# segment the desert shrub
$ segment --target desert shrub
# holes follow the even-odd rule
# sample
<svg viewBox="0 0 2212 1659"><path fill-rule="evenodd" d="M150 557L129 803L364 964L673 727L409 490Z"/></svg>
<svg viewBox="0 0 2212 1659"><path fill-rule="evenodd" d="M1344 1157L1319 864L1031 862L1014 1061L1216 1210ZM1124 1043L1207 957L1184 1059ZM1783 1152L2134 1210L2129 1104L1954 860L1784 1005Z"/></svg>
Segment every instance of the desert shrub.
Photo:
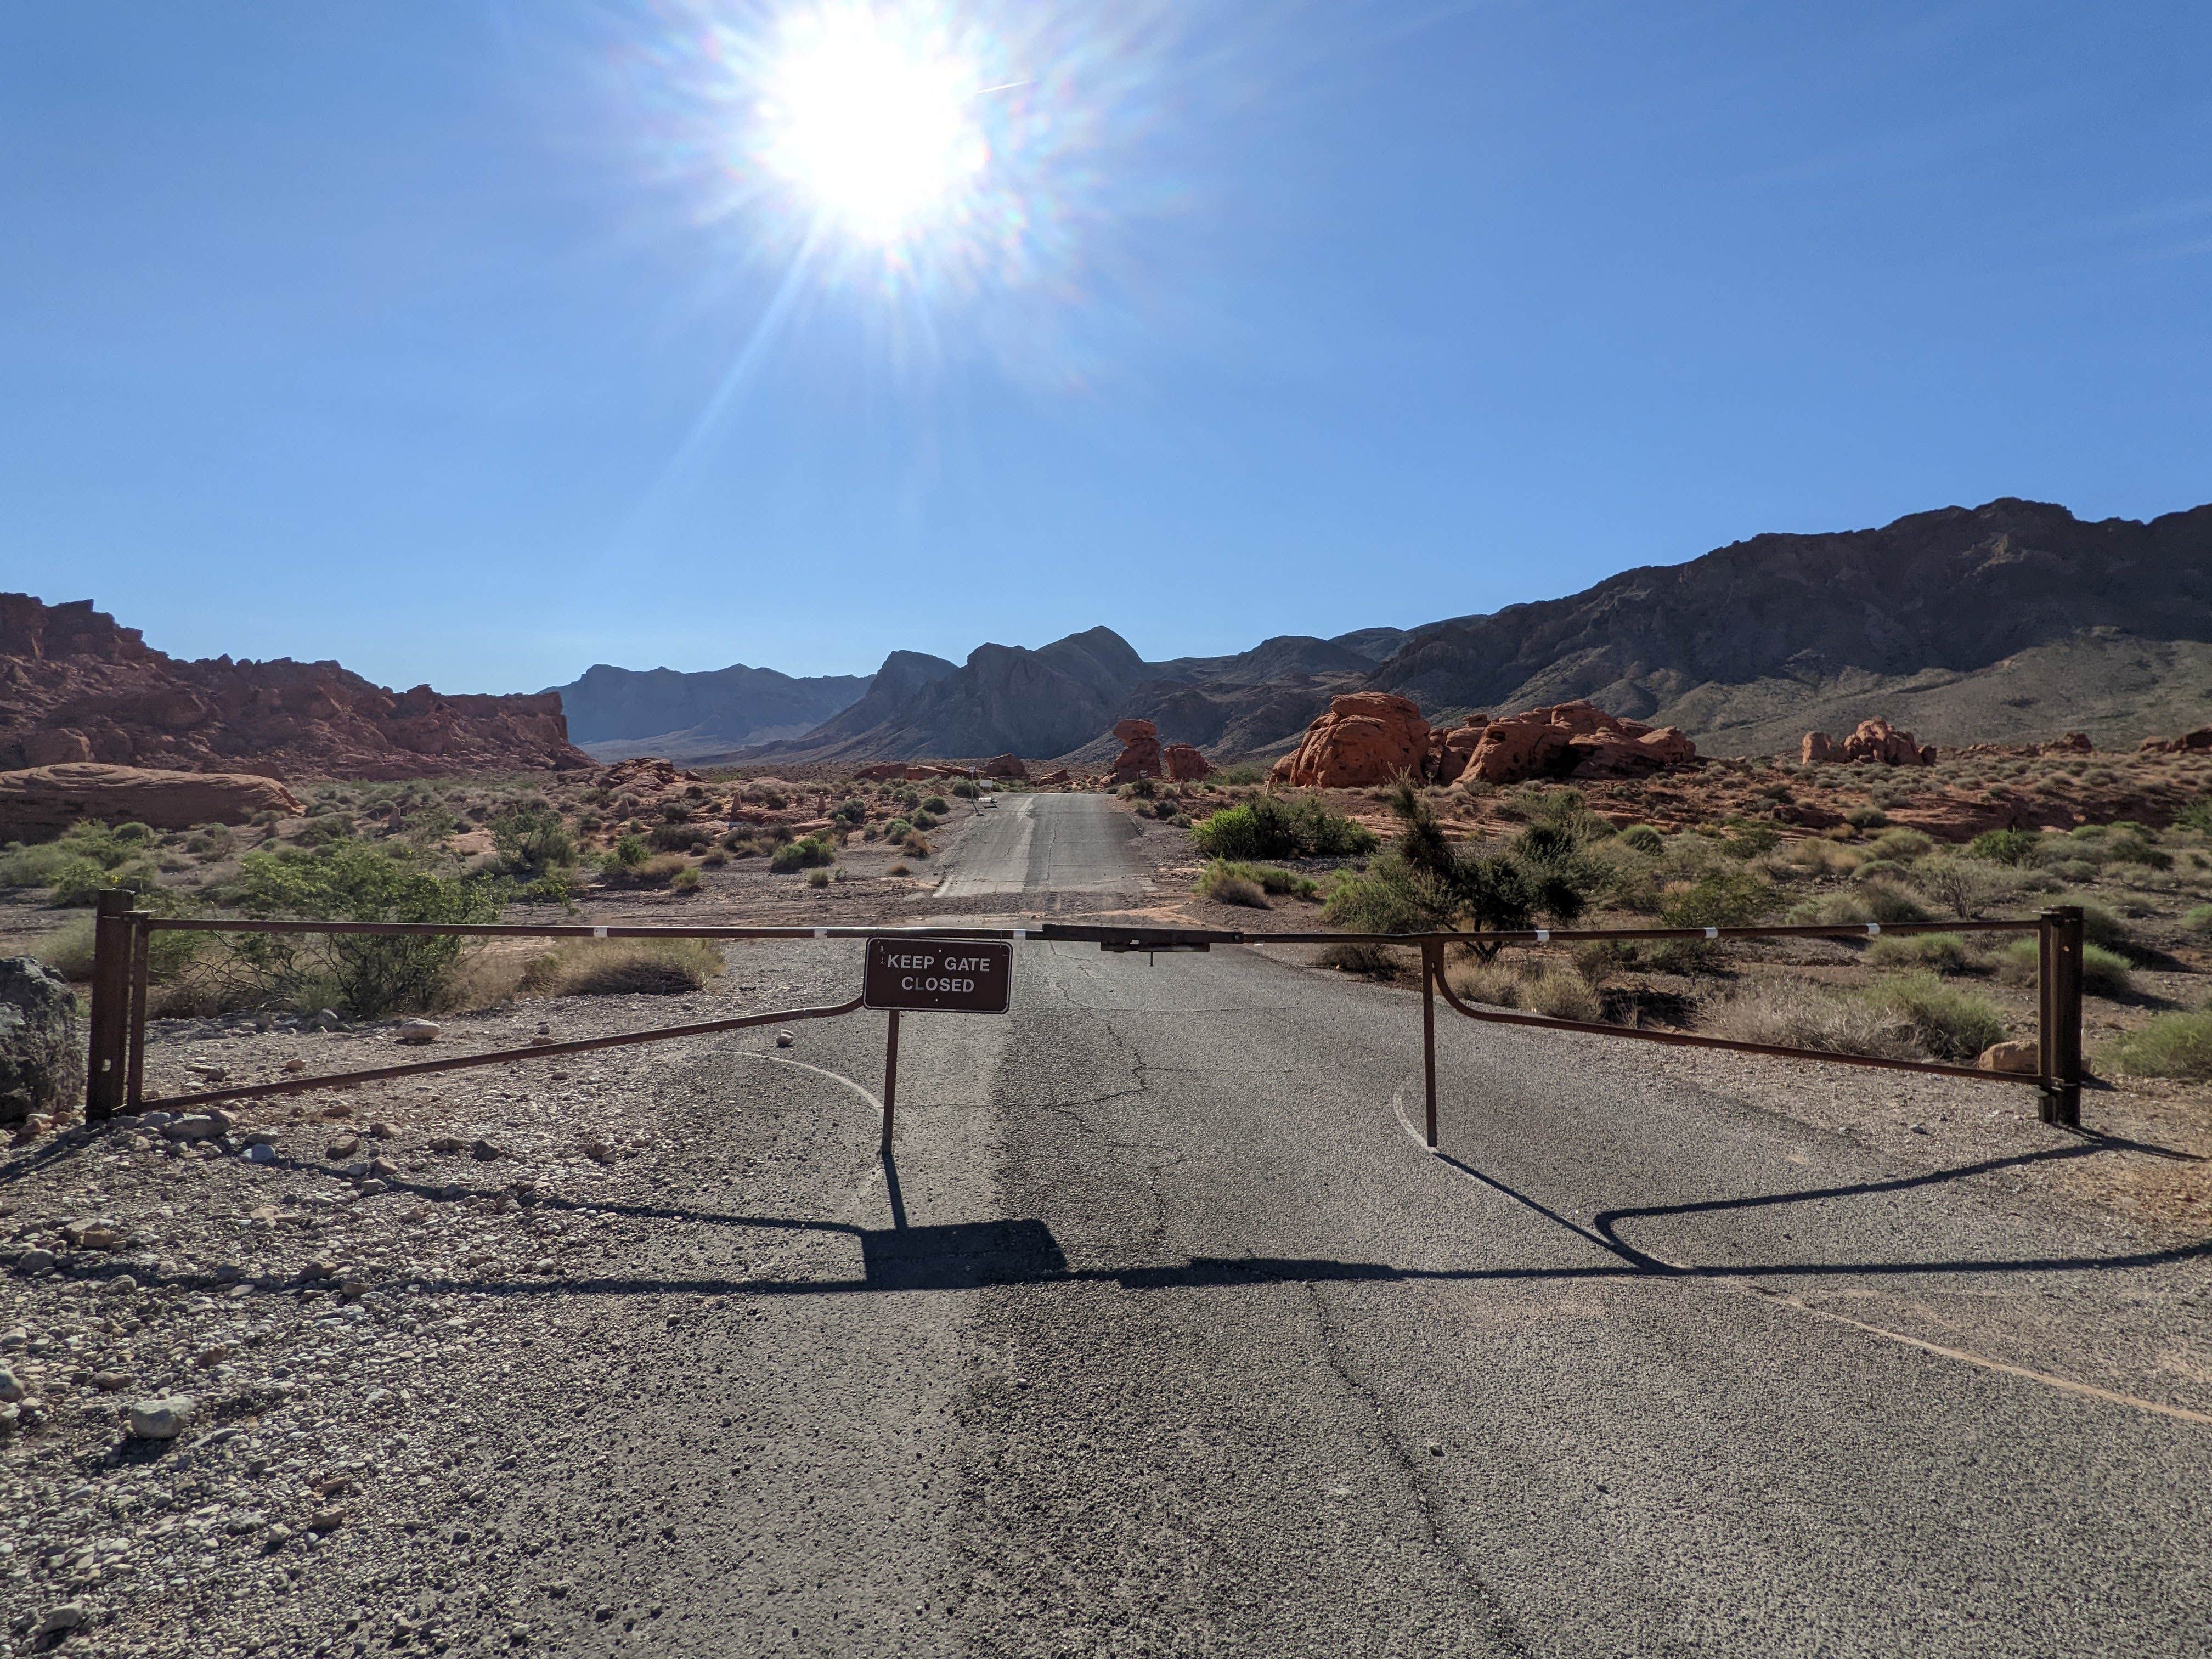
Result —
<svg viewBox="0 0 2212 1659"><path fill-rule="evenodd" d="M830 816L847 823L856 826L866 822L867 808L865 803L856 799L848 799L834 809Z"/></svg>
<svg viewBox="0 0 2212 1659"><path fill-rule="evenodd" d="M2212 795L2199 797L2187 805L2176 814L2173 821L2176 827L2212 836Z"/></svg>
<svg viewBox="0 0 2212 1659"><path fill-rule="evenodd" d="M2078 896L2068 895L2061 897L2057 902L2078 908L2082 911L2084 939L2088 943L2115 951L2124 951L2131 947L2133 935L2127 923L2107 907L2081 898Z"/></svg>
<svg viewBox="0 0 2212 1659"><path fill-rule="evenodd" d="M697 866L683 861L680 867L673 872L667 884L670 891L678 893L694 893L700 886L702 878Z"/></svg>
<svg viewBox="0 0 2212 1659"><path fill-rule="evenodd" d="M698 990L725 970L720 948L708 940L577 939L567 941L532 959L524 969L517 987L520 994L538 996L637 994L678 994Z"/></svg>
<svg viewBox="0 0 2212 1659"><path fill-rule="evenodd" d="M1934 848L1933 839L1922 831L1900 826L1887 828L1870 843L1868 850L1873 857L1899 863L1911 863L1928 854Z"/></svg>
<svg viewBox="0 0 2212 1659"><path fill-rule="evenodd" d="M1341 971L1389 981L1407 974L1418 974L1418 967L1407 960L1403 946L1395 951L1390 947L1364 943L1327 945L1318 955L1318 964Z"/></svg>
<svg viewBox="0 0 2212 1659"><path fill-rule="evenodd" d="M1965 850L1969 856L2008 866L2017 866L2033 860L2041 848L2043 837L2036 831L2021 830L1990 830L1974 837Z"/></svg>
<svg viewBox="0 0 2212 1659"><path fill-rule="evenodd" d="M1986 862L1968 858L1948 856L1924 860L1913 866L1909 878L1914 886L1960 921L1983 918L2017 900L2021 891L2019 878Z"/></svg>
<svg viewBox="0 0 2212 1659"><path fill-rule="evenodd" d="M913 830L925 831L937 828L940 821L937 817L924 810L917 810L912 816L911 823Z"/></svg>
<svg viewBox="0 0 2212 1659"><path fill-rule="evenodd" d="M885 839L896 842L902 840L913 832L915 826L910 819L904 817L893 817L882 827L882 835Z"/></svg>
<svg viewBox="0 0 2212 1659"><path fill-rule="evenodd" d="M1502 961L1474 959L1448 964L1444 977L1454 994L1462 1000L1501 1007L1522 1006L1522 978L1515 968Z"/></svg>
<svg viewBox="0 0 2212 1659"><path fill-rule="evenodd" d="M1847 823L1852 827L1863 830L1875 830L1887 828L1889 822L1887 813L1878 807L1869 805L1855 809L1845 815Z"/></svg>
<svg viewBox="0 0 2212 1659"><path fill-rule="evenodd" d="M1789 921L1799 925L1842 925L1875 921L1887 924L1929 921L1929 912L1905 890L1884 881L1870 881L1857 888L1820 894L1796 906L1790 913Z"/></svg>
<svg viewBox="0 0 2212 1659"><path fill-rule="evenodd" d="M2212 935L2212 904L2195 906L2185 912L2182 919L2184 924L2191 932L2201 935Z"/></svg>
<svg viewBox="0 0 2212 1659"><path fill-rule="evenodd" d="M910 876L913 872L910 867L902 861L894 864L886 873L892 876Z"/></svg>
<svg viewBox="0 0 2212 1659"><path fill-rule="evenodd" d="M1548 967L1524 984L1525 1005L1534 1012L1552 1018L1595 1023L1602 1018L1602 1006L1597 993L1580 974L1555 965Z"/></svg>
<svg viewBox="0 0 2212 1659"><path fill-rule="evenodd" d="M1128 799L1152 799L1158 794L1159 787L1155 780L1146 777L1139 777L1122 785L1117 792L1121 798Z"/></svg>
<svg viewBox="0 0 2212 1659"><path fill-rule="evenodd" d="M2143 1029L2122 1035L2106 1049L2104 1058L2108 1067L2129 1075L2196 1080L2212 1079L2212 1010L2155 1015Z"/></svg>
<svg viewBox="0 0 2212 1659"><path fill-rule="evenodd" d="M2132 994L2134 988L2128 960L2108 948L2085 942L2081 967L2081 982L2086 993L2120 999ZM2038 984L2039 975L2039 948L2035 939L2021 938L2008 945L1999 958L1998 977L2005 983L2025 987Z"/></svg>
<svg viewBox="0 0 2212 1659"><path fill-rule="evenodd" d="M62 927L40 939L30 948L29 954L69 980L85 981L91 977L94 963L95 925L91 916L74 918ZM156 934L155 939L188 936Z"/></svg>
<svg viewBox="0 0 2212 1659"><path fill-rule="evenodd" d="M942 795L931 795L922 801L922 810L940 817L950 811L949 801Z"/></svg>
<svg viewBox="0 0 2212 1659"><path fill-rule="evenodd" d="M1815 837L1803 837L1787 842L1772 855L1772 865L1796 870L1808 877L1849 875L1868 855L1858 849Z"/></svg>
<svg viewBox="0 0 2212 1659"><path fill-rule="evenodd" d="M778 872L787 872L830 865L836 861L836 851L817 837L809 836L787 842L779 847L771 857L769 868Z"/></svg>
<svg viewBox="0 0 2212 1659"><path fill-rule="evenodd" d="M643 838L636 834L626 834L618 839L612 848L611 860L616 866L627 870L638 868L647 861L651 852Z"/></svg>
<svg viewBox="0 0 2212 1659"><path fill-rule="evenodd" d="M684 855L671 853L649 855L632 866L617 862L607 868L601 879L607 886L663 889L676 887L681 876L690 872L691 885L696 886L697 875Z"/></svg>
<svg viewBox="0 0 2212 1659"><path fill-rule="evenodd" d="M1771 853L1779 846L1782 838L1778 830L1770 824L1738 819L1732 821L1729 833L1722 843L1723 849L1733 857L1747 860Z"/></svg>
<svg viewBox="0 0 2212 1659"><path fill-rule="evenodd" d="M573 902L577 887L573 871L567 869L551 869L529 882L515 889L512 896L516 902L567 905Z"/></svg>
<svg viewBox="0 0 2212 1659"><path fill-rule="evenodd" d="M541 803L509 807L494 816L489 830L504 871L518 876L532 877L574 866L576 859L576 844L558 811Z"/></svg>
<svg viewBox="0 0 2212 1659"><path fill-rule="evenodd" d="M2113 836L2105 845L2106 862L2137 866L2159 871L2171 868L2174 861L2172 854L2150 844L2142 834L2129 833Z"/></svg>
<svg viewBox="0 0 2212 1659"><path fill-rule="evenodd" d="M926 859L932 855L933 849L928 840L917 830L907 835L900 843L903 850L913 857Z"/></svg>
<svg viewBox="0 0 2212 1659"><path fill-rule="evenodd" d="M1348 817L1330 811L1319 798L1258 795L1239 805L1214 812L1194 825L1193 832L1201 850L1210 856L1241 860L1269 860L1303 856L1349 856L1370 852L1378 844L1373 833Z"/></svg>
<svg viewBox="0 0 2212 1659"><path fill-rule="evenodd" d="M1866 961L1878 967L1926 969L1947 975L1980 971L1986 966L1986 957L1977 952L1962 935L1948 933L1902 936L1884 936L1872 940L1867 947Z"/></svg>
<svg viewBox="0 0 2212 1659"><path fill-rule="evenodd" d="M500 913L503 884L437 875L410 854L349 841L313 854L295 850L246 854L239 875L222 890L222 899L248 916L467 925L489 921ZM442 1006L470 945L461 938L446 935L238 935L222 954L219 972L249 975L264 1001L334 1007L366 1018Z"/></svg>
<svg viewBox="0 0 2212 1659"><path fill-rule="evenodd" d="M1254 895L1293 895L1310 898L1317 893L1320 885L1311 878L1279 867L1232 860L1215 860L1202 872L1195 890L1201 895L1224 902L1250 905L1256 902L1252 896L1226 897L1227 891L1238 887L1249 889Z"/></svg>
<svg viewBox="0 0 2212 1659"><path fill-rule="evenodd" d="M962 779L951 785L951 794L957 799L973 800L980 798L981 792L979 783L972 780Z"/></svg>
<svg viewBox="0 0 2212 1659"><path fill-rule="evenodd" d="M1772 885L1750 870L1713 870L1685 889L1668 895L1661 910L1662 919L1669 927L1753 926L1771 912L1779 898Z"/></svg>
<svg viewBox="0 0 2212 1659"><path fill-rule="evenodd" d="M1249 908L1268 908L1264 890L1259 883L1239 872L1243 866L1218 859L1206 865L1194 889L1200 896L1220 903Z"/></svg>
<svg viewBox="0 0 2212 1659"><path fill-rule="evenodd" d="M1799 980L1781 979L1749 983L1713 1011L1705 1024L1714 1034L1743 1042L1893 1059L1918 1059L1925 1054L1911 1022L1893 1010L1874 1005L1864 999L1832 992Z"/></svg>
<svg viewBox="0 0 2212 1659"><path fill-rule="evenodd" d="M1947 982L1931 972L1910 972L1888 976L1864 994L1870 1005L1909 1022L1920 1044L1938 1059L1970 1063L1982 1050L2005 1037L2004 1023L1997 1010L1984 997Z"/></svg>
<svg viewBox="0 0 2212 1659"><path fill-rule="evenodd" d="M805 877L806 884L812 889L825 889L830 884L832 878L830 869L817 866L808 871Z"/></svg>
<svg viewBox="0 0 2212 1659"><path fill-rule="evenodd" d="M1364 872L1342 877L1329 893L1325 913L1332 921L1358 931L1391 933L1444 930L1463 926L1477 930L1516 930L1528 927L1539 915L1561 924L1574 921L1607 879L1602 867L1585 854L1571 832L1553 823L1533 823L1500 854L1452 848L1425 798L1402 781L1390 794L1393 809L1406 827L1400 838ZM1492 947L1477 947L1484 956L1495 952Z"/></svg>
<svg viewBox="0 0 2212 1659"><path fill-rule="evenodd" d="M1631 851L1649 857L1657 857L1666 850L1664 838L1656 829L1647 823L1631 824L1620 831L1618 836L1619 842Z"/></svg>
<svg viewBox="0 0 2212 1659"><path fill-rule="evenodd" d="M1173 798L1164 798L1154 803L1151 811L1155 818L1163 821L1171 821L1184 816L1180 801Z"/></svg>
<svg viewBox="0 0 2212 1659"><path fill-rule="evenodd" d="M1589 846L1612 837L1617 833L1610 821L1589 809L1582 793L1571 787L1548 790L1539 799L1530 821L1563 832L1581 845Z"/></svg>

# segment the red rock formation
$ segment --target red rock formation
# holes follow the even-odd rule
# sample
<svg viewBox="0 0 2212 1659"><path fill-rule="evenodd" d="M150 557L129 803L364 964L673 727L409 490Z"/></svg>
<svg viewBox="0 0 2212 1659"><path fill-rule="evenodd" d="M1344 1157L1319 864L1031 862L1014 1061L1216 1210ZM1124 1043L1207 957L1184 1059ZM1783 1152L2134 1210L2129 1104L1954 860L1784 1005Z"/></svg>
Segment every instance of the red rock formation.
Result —
<svg viewBox="0 0 2212 1659"><path fill-rule="evenodd" d="M1494 784L1507 784L1540 776L1637 777L1698 763L1694 744L1675 727L1652 728L1639 722L1621 720L1585 702L1571 702L1492 720L1481 727L1463 775Z"/></svg>
<svg viewBox="0 0 2212 1659"><path fill-rule="evenodd" d="M1448 785L1457 781L1466 771L1489 723L1486 714L1468 714L1460 726L1432 732L1430 770L1437 782Z"/></svg>
<svg viewBox="0 0 2212 1659"><path fill-rule="evenodd" d="M2170 738L2146 738L2139 747L2145 752L2185 752L2212 749L2212 726Z"/></svg>
<svg viewBox="0 0 2212 1659"><path fill-rule="evenodd" d="M1114 764L1111 779L1118 785L1141 777L1158 779L1164 775L1162 751L1153 721L1125 718L1112 727L1113 735L1125 745Z"/></svg>
<svg viewBox="0 0 2212 1659"><path fill-rule="evenodd" d="M1033 781L1040 786L1066 785L1072 781L1071 775L1066 769L1060 769Z"/></svg>
<svg viewBox="0 0 2212 1659"><path fill-rule="evenodd" d="M1407 699L1388 692L1364 691L1334 697L1328 710L1311 722L1297 747L1278 760L1269 774L1271 781L1299 787L1353 787L1379 786L1403 774L1421 779L1427 771L1431 732L1417 705Z"/></svg>
<svg viewBox="0 0 2212 1659"><path fill-rule="evenodd" d="M87 601L51 607L25 594L0 594L0 767L29 767L76 760L187 771L234 771L243 766L282 777L398 778L470 772L587 769L594 763L569 743L558 696L441 696L425 685L394 694L329 662L179 660L146 647L138 630L121 628Z"/></svg>
<svg viewBox="0 0 2212 1659"><path fill-rule="evenodd" d="M983 775L996 779L1027 780L1028 775L1025 764L1018 756L1006 752L987 762L981 769Z"/></svg>
<svg viewBox="0 0 2212 1659"><path fill-rule="evenodd" d="M276 780L255 775L151 769L79 761L0 773L0 839L44 840L58 835L77 823L91 820L112 825L136 822L157 830L179 830L207 823L240 824L265 811L294 817L303 810L301 804Z"/></svg>
<svg viewBox="0 0 2212 1659"><path fill-rule="evenodd" d="M1806 734L1801 744L1801 763L1879 763L1893 766L1926 766L1935 764L1936 748L1918 746L1911 732L1897 729L1886 720L1879 718L1861 721L1854 732L1839 743L1818 732Z"/></svg>
<svg viewBox="0 0 2212 1659"><path fill-rule="evenodd" d="M1196 747L1187 744L1171 744L1164 748L1163 757L1166 777L1174 781L1191 781L1202 780L1214 769L1212 765Z"/></svg>

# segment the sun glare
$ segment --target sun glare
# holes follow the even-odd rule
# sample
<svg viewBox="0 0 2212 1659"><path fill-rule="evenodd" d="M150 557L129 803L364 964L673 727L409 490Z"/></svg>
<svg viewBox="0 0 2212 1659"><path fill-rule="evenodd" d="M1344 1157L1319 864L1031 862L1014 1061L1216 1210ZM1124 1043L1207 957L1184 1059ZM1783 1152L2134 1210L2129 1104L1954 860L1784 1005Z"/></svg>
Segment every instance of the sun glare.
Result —
<svg viewBox="0 0 2212 1659"><path fill-rule="evenodd" d="M773 170L813 211L856 238L891 244L919 234L932 223L957 216L964 192L987 166L989 149L975 110L982 91L974 66L946 42L908 28L872 9L837 9L794 21L765 76L760 112L768 135L767 158Z"/></svg>

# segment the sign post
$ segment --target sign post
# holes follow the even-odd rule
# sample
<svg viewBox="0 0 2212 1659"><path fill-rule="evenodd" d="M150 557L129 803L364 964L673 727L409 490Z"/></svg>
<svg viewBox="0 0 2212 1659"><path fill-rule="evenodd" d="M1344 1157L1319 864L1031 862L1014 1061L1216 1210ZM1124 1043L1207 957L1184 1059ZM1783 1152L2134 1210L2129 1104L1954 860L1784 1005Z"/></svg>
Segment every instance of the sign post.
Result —
<svg viewBox="0 0 2212 1659"><path fill-rule="evenodd" d="M1012 946L1000 941L873 938L868 940L864 973L863 1006L888 1011L881 1150L887 1159L890 1153L894 1124L900 1012L906 1010L1006 1014L1010 1009Z"/></svg>

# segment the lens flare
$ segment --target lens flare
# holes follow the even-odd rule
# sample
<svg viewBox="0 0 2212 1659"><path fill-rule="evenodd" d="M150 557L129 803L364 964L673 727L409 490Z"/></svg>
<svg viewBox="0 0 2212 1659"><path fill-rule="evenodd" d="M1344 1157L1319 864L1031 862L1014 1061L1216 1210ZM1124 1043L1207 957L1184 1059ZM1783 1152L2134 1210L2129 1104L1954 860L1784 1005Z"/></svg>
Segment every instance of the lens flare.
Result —
<svg viewBox="0 0 2212 1659"><path fill-rule="evenodd" d="M851 235L872 243L890 243L957 216L964 193L988 168L990 150L975 110L985 91L975 64L945 41L891 15L865 9L839 9L795 16L787 27L780 52L766 64L759 115L769 168L817 212Z"/></svg>

